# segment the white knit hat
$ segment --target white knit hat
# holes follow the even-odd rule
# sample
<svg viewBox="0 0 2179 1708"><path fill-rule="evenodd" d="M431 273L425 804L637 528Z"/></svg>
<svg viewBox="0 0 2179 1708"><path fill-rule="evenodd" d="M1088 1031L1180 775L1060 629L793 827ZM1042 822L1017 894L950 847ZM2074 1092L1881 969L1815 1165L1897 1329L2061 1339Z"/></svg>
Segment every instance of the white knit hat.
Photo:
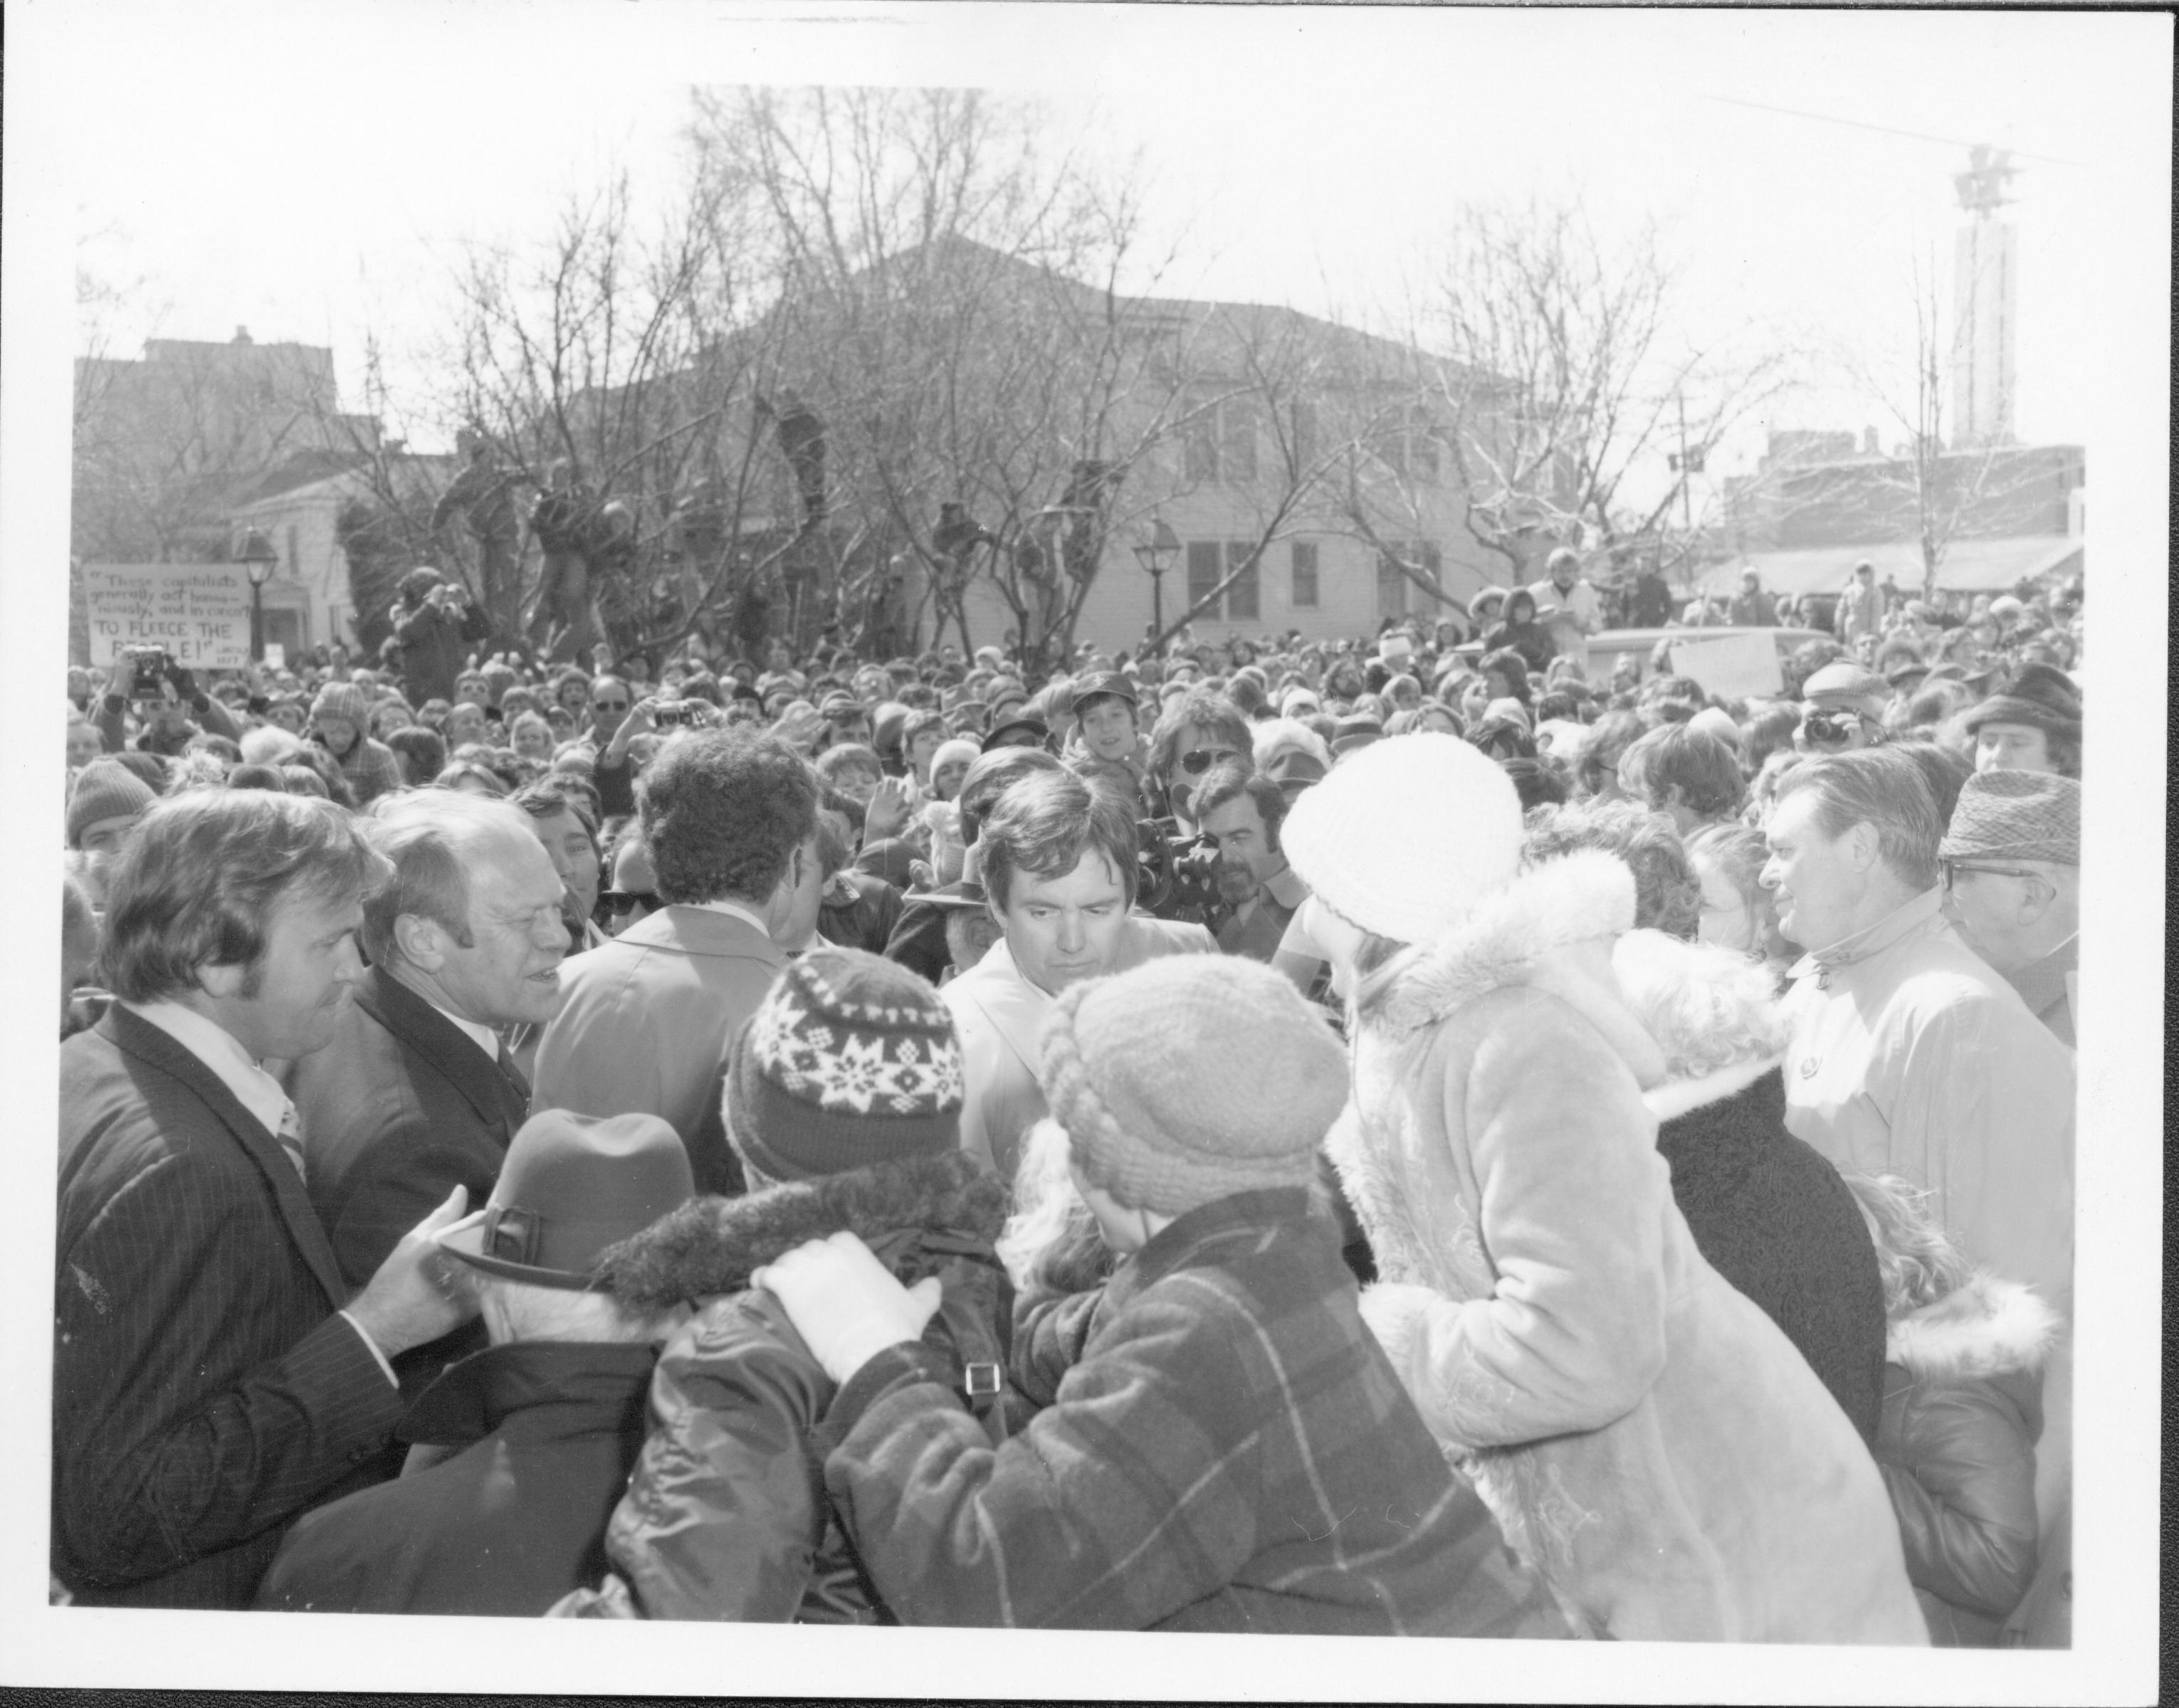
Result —
<svg viewBox="0 0 2179 1708"><path fill-rule="evenodd" d="M1293 868L1325 905L1364 931L1407 944L1429 942L1459 925L1482 901L1512 881L1519 866L1523 838L1522 810L1513 783L1496 764L1457 736L1424 731L1371 745L1349 755L1295 802L1282 829L1282 844Z"/></svg>

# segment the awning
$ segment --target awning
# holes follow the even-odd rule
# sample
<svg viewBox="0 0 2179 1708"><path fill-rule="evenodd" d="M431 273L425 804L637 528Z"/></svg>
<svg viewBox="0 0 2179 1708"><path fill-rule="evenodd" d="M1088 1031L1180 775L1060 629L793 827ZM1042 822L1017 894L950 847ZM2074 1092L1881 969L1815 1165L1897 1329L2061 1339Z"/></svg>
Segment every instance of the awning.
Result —
<svg viewBox="0 0 2179 1708"><path fill-rule="evenodd" d="M1779 595L1842 592L1852 579L1853 567L1864 558L1874 565L1879 583L1890 578L1904 591L1919 591L1924 578L1919 545L1910 540L1872 545L1840 545L1788 551L1752 552L1702 572L1698 583L1707 593L1737 593L1743 571L1754 567L1764 590ZM2038 535L1955 540L1946 549L1935 578L1940 590L1967 592L2007 592L2023 578L2039 580L2081 572L2084 542L2078 535Z"/></svg>

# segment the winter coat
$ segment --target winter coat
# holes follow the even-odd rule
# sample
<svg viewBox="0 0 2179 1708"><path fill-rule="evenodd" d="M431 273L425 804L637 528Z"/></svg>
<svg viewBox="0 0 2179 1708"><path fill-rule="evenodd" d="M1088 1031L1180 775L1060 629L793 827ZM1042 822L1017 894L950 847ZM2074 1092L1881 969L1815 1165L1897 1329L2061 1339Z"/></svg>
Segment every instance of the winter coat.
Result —
<svg viewBox="0 0 2179 1708"><path fill-rule="evenodd" d="M927 1346L903 1345L881 1352L845 1383L826 1419L826 1481L873 1582L905 1623L921 1624L1346 1634L1564 1636L1566 1628L1540 1585L1512 1561L1481 1505L1451 1470L1360 1321L1332 1224L1312 1212L1304 1188L1236 1193L1178 1216L1121 1266L1098 1297L1079 1362L1060 1380L1054 1401L994 1453Z"/></svg>
<svg viewBox="0 0 2179 1708"><path fill-rule="evenodd" d="M618 1575L553 1609L573 1616L821 1623L893 1623L870 1587L804 1441L836 1390L771 1294L746 1287L751 1272L809 1240L852 1229L905 1285L936 1274L945 1300L924 1342L944 1382L959 1388L966 1366L981 1366L985 1377L1005 1370L1013 1292L991 1248L1007 1212L1006 1189L955 1152L771 1187L737 1199L700 1199L606 1254L603 1283L634 1307L650 1310L686 1297L709 1300L666 1344L650 1386L650 1432L606 1533L606 1551Z"/></svg>
<svg viewBox="0 0 2179 1708"><path fill-rule="evenodd" d="M1852 1425L1779 1328L1704 1260L1677 1207L1640 1087L1662 1079L1661 1054L1621 999L1610 972L1608 943L1633 922L1632 874L1612 856L1583 851L1524 874L1402 968L1359 1016L1353 1046L1354 1098L1328 1141L1386 1281L1364 1295L1364 1312L1440 1440L1471 1477L1517 1552L1549 1579L1579 1631L1622 1638L1926 1643L1881 1478Z"/></svg>
<svg viewBox="0 0 2179 1708"><path fill-rule="evenodd" d="M1888 1333L1885 1393L1876 1453L1901 1525L1907 1568L1936 1644L1946 1646L1998 1646L2000 1631L2034 1579L2037 1563L2034 1443L2042 1426L2041 1367L2059 1333L2059 1317L2032 1289L1980 1272L1944 1299L1894 1320Z"/></svg>
<svg viewBox="0 0 2179 1708"><path fill-rule="evenodd" d="M258 1607L290 1611L536 1616L603 1569L601 1536L644 1435L644 1397L656 1349L644 1344L527 1342L496 1345L450 1367L404 1415L398 1432L407 1442L459 1448L450 1458L307 1514L288 1534L257 1593Z"/></svg>
<svg viewBox="0 0 2179 1708"><path fill-rule="evenodd" d="M1774 1059L1734 1066L1698 1080L1674 1081L1644 1093L1644 1103L1659 1120L1658 1148L1671 1167L1672 1195L1704 1257L1728 1283L1763 1309L1801 1354L1867 1442L1874 1440L1884 1389L1884 1290L1873 1244L1850 1191L1832 1165L1784 1128L1785 1089L1778 1063Z"/></svg>

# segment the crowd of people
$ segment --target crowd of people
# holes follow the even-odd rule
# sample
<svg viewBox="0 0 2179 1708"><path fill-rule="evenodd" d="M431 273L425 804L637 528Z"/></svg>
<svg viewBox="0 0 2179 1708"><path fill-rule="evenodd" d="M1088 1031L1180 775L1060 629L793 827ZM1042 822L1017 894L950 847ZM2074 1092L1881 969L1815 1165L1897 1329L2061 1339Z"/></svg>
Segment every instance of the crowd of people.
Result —
<svg viewBox="0 0 2179 1708"><path fill-rule="evenodd" d="M1935 609L1856 580L1830 639L1792 649L1774 698L1719 699L1660 654L1588 665L1605 608L1566 550L1536 583L1474 600L1468 623L1390 623L1371 638L1078 650L1065 669L1030 673L1011 646L871 660L839 646L557 661L505 649L436 571L410 572L387 654L197 676L152 653L69 675L52 1552L54 1598L84 1605L1409 1634L2062 1647L2069 1640L2072 1185L2082 735L2079 583Z"/></svg>

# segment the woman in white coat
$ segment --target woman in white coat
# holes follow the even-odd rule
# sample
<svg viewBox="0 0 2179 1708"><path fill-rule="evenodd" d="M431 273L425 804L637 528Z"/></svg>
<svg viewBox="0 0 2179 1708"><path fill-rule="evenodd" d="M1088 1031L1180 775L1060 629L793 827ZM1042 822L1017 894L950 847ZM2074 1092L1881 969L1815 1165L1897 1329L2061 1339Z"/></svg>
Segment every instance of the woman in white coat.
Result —
<svg viewBox="0 0 2179 1708"><path fill-rule="evenodd" d="M1364 1312L1448 1454L1473 1480L1515 1549L1550 1582L1578 1631L1620 1639L1926 1643L1883 1482L1855 1428L1778 1328L1704 1262L1675 1203L1642 1091L1665 1077L1660 1051L1622 1000L1611 967L1612 942L1633 925L1633 875L1615 857L1588 851L1520 871L1521 815L1512 785L1490 761L1456 738L1430 734L1375 745L1347 758L1296 804L1282 837L1349 1005L1353 1095L1328 1146L1372 1244L1382 1282L1364 1294Z"/></svg>

